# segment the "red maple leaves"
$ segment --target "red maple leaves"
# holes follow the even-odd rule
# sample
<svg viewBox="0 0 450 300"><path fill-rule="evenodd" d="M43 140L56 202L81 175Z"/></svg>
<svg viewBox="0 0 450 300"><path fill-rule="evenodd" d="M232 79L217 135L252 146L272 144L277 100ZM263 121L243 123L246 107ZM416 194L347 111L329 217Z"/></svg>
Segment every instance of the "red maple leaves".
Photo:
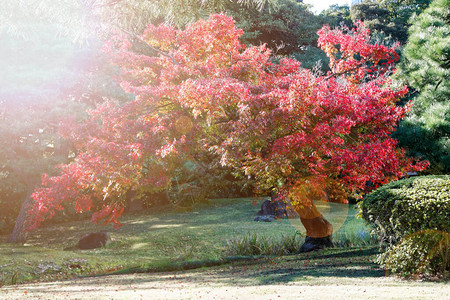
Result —
<svg viewBox="0 0 450 300"><path fill-rule="evenodd" d="M369 180L376 185L396 178L411 170L422 170L427 163L411 161L397 145L390 135L406 110L394 104L406 92L406 88L394 89L387 76L398 56L394 49L369 43L369 33L360 22L353 30L332 30L326 27L319 31L319 44L330 58L331 73L319 76L301 67L299 62L288 58L274 63L269 50L264 46L248 47L238 42L242 31L236 28L232 19L223 15L212 15L208 20L196 22L184 30L177 30L171 27L150 25L139 38L146 46L146 54L134 52L130 42L120 36L113 38L105 48L111 55L116 64L123 68L123 90L136 95L135 100L124 104L108 103L91 112L91 119L76 127L70 137L81 151L73 163L61 167L61 176L43 179L43 187L33 193L35 204L32 210L32 226L36 226L66 201L74 202L78 211L91 210L95 205L94 221L102 220L118 224L117 218L122 212L124 196L128 190L163 190L167 188L174 170L199 151L210 151L220 156L221 163L238 169L255 179L258 192L276 191L282 195L295 196L309 177L329 193L341 186L347 191L361 190ZM329 196L336 201L346 201L341 198Z"/></svg>

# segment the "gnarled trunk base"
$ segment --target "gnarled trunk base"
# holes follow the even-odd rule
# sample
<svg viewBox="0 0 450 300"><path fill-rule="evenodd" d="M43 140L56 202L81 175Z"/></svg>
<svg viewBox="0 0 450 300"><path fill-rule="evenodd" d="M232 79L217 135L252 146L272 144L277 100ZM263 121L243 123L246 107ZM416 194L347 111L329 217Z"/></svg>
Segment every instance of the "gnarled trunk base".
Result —
<svg viewBox="0 0 450 300"><path fill-rule="evenodd" d="M302 253L319 250L325 248L334 246L333 244L331 234L330 236L319 238L315 238L307 236L306 236L304 244L302 245L297 253L297 254Z"/></svg>
<svg viewBox="0 0 450 300"><path fill-rule="evenodd" d="M296 210L300 217L302 223L306 230L306 234L305 243L301 247L298 252L299 253L308 252L322 249L328 247L333 247L332 239L333 227L331 223L329 223L317 209L313 203L309 206L304 206L296 208Z"/></svg>

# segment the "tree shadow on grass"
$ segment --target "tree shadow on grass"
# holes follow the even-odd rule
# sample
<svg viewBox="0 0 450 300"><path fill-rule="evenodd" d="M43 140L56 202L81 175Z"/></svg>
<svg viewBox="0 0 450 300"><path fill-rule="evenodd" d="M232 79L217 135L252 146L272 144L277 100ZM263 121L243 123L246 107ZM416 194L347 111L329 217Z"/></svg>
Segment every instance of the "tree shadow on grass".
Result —
<svg viewBox="0 0 450 300"><path fill-rule="evenodd" d="M264 271L257 274L250 275L255 278L261 285L286 283L303 279L310 277L336 277L343 278L341 277L351 278L384 277L385 273L384 270L380 269L372 263L365 262L367 263L359 263L336 265L316 266L312 267L286 268L269 271Z"/></svg>
<svg viewBox="0 0 450 300"><path fill-rule="evenodd" d="M325 253L319 252L298 255L294 257L281 260L276 259L260 264L260 268L241 273L237 269L235 275L245 282L251 282L262 285L286 283L303 279L310 277L327 277L350 278L385 277L385 271L377 264L372 261L379 252L375 246L371 248L357 249L337 249L329 250ZM237 278L233 278L230 282L235 282ZM337 251L335 254L331 251Z"/></svg>
<svg viewBox="0 0 450 300"><path fill-rule="evenodd" d="M330 259L347 258L351 258L356 256L359 257L364 257L376 255L380 253L378 247L368 247L370 248L364 247L366 248L339 248L328 251L325 253L320 251L307 253L302 257L293 258L293 260L318 259Z"/></svg>
<svg viewBox="0 0 450 300"><path fill-rule="evenodd" d="M212 280L222 285L249 286L285 284L291 282L307 280L314 278L347 278L351 279L366 278L379 278L385 276L385 271L372 261L378 252L377 248L366 248L362 249L334 249L285 257L269 257L245 258L217 261L199 261L175 265L171 264L155 269L130 269L117 275L121 275L137 273L153 273L146 276L140 276L136 278L113 276L108 276L108 282L117 285L124 285L154 282L187 282L200 284ZM99 281L103 277L111 274L105 274L95 279ZM84 281L83 285L90 285L95 283Z"/></svg>

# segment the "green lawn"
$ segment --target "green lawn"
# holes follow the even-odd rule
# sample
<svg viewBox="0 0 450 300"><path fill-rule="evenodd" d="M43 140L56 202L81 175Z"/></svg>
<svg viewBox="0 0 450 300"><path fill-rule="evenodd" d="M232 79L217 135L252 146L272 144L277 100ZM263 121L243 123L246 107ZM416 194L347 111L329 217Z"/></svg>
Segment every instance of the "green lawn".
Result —
<svg viewBox="0 0 450 300"><path fill-rule="evenodd" d="M254 206L251 199L213 199L208 206L198 207L191 212L179 213L162 211L144 214L128 214L121 219L123 225L118 231L109 226L101 226L84 221L48 226L31 233L27 244L20 246L5 243L7 236L0 236L0 284L11 284L38 280L43 281L82 275L100 274L114 272L118 270L128 271L162 270L179 267L184 268L222 263L226 255L225 248L227 240L251 233L268 237L272 239L280 239L281 235L293 235L299 222L283 219L269 223L253 221L263 199L259 199ZM342 209L324 207L323 213L327 219L338 224L345 223L335 234L336 245L344 246L363 246L369 243L368 228L361 219L354 218L357 211L353 207ZM75 245L80 237L91 231L110 231L113 240L107 247L93 250L63 250Z"/></svg>

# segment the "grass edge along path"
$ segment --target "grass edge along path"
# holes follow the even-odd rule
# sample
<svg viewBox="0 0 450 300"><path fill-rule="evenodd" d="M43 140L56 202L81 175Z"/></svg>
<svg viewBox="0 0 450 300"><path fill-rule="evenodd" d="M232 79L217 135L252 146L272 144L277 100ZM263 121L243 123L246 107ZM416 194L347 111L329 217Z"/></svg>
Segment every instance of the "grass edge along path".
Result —
<svg viewBox="0 0 450 300"><path fill-rule="evenodd" d="M215 266L241 260L248 260L248 258L237 258L231 259L225 253L226 240L251 233L263 234L269 239L276 239L285 234L295 234L296 230L290 222L284 219L270 223L253 221L263 199L256 205L252 205L252 199L216 199L210 201L209 205L183 213L165 212L128 215L122 219L124 226L118 230L82 221L46 226L30 234L29 242L24 247L4 243L6 236L0 237L0 285L67 279L82 276L91 276L111 273L140 270L155 271L191 269L195 267ZM114 241L104 248L91 250L63 250L74 246L78 238L86 233L103 230L110 231ZM357 235L367 235L367 229L362 220L355 218L356 210L351 209L347 217L349 225L336 233L346 237L350 231Z"/></svg>
<svg viewBox="0 0 450 300"><path fill-rule="evenodd" d="M0 288L0 299L25 299L30 298L63 299L198 299L202 298L211 299L331 299L447 299L450 292L449 284L442 282L427 282L409 281L383 276L383 271L370 263L370 258L377 250L355 248L347 252L343 249L327 249L312 253L279 257L261 257L251 261L237 261L220 266L181 271L133 274L111 275L97 277L81 278L65 281L20 285Z"/></svg>

